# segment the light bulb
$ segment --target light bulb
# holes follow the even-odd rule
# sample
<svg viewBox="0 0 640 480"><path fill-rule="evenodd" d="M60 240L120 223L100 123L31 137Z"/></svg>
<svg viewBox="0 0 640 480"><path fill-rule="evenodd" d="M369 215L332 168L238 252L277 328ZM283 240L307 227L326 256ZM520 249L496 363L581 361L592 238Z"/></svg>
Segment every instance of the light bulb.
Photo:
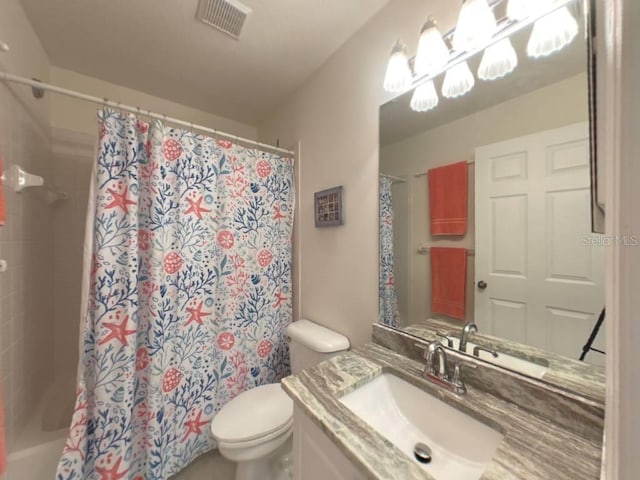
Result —
<svg viewBox="0 0 640 480"><path fill-rule="evenodd" d="M507 17L513 20L522 20L532 15L538 9L534 6L540 3L539 0L509 0L506 13Z"/></svg>
<svg viewBox="0 0 640 480"><path fill-rule="evenodd" d="M449 57L449 50L444 41L440 31L438 29L434 19L430 17L422 28L414 65L415 73L419 76L438 73L444 68L448 61Z"/></svg>
<svg viewBox="0 0 640 480"><path fill-rule="evenodd" d="M406 91L411 86L412 80L412 75L408 60L406 45L399 41L397 41L393 49L389 60L383 85L385 90L392 93L398 93Z"/></svg>
<svg viewBox="0 0 640 480"><path fill-rule="evenodd" d="M527 48L527 53L530 57L537 58L547 56L560 50L572 42L577 35L579 30L578 23L565 6L558 9L541 18L534 24Z"/></svg>
<svg viewBox="0 0 640 480"><path fill-rule="evenodd" d="M514 70L518 63L517 55L509 38L506 38L490 46L485 50L478 72L478 77L483 80L494 80L503 77Z"/></svg>
<svg viewBox="0 0 640 480"><path fill-rule="evenodd" d="M459 16L453 39L453 49L459 52L466 51L471 51L482 47L491 40L497 28L496 20L492 10L489 6L486 0L464 0Z"/></svg>
<svg viewBox="0 0 640 480"><path fill-rule="evenodd" d="M415 89L410 103L411 109L417 112L425 112L433 109L439 104L439 99L433 80L430 80L420 85Z"/></svg>
<svg viewBox="0 0 640 480"><path fill-rule="evenodd" d="M463 95L469 92L475 84L475 79L466 61L464 61L450 68L446 73L442 89L442 94L447 98L455 98Z"/></svg>

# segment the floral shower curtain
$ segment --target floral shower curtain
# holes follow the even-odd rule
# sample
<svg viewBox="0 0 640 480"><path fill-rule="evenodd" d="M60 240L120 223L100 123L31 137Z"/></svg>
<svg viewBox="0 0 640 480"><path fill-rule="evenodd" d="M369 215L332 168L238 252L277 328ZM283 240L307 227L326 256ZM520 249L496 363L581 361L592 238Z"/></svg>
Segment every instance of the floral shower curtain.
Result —
<svg viewBox="0 0 640 480"><path fill-rule="evenodd" d="M388 326L399 327L399 315L397 297L394 280L393 223L393 212L392 193L391 188L392 184L391 180L385 177L380 177L380 205L379 236L380 240L379 261L379 322Z"/></svg>
<svg viewBox="0 0 640 480"><path fill-rule="evenodd" d="M72 423L57 473L58 480L93 479L165 479L182 469L198 455L215 447L209 428L210 420L223 405L240 392L262 384L275 382L289 373L289 354L284 330L291 320L291 239L294 193L292 160L177 129L165 127L159 122L145 123L134 116L105 110L99 114L100 133L94 189L93 230L87 237L91 253L88 304L81 335L82 346L77 397Z"/></svg>

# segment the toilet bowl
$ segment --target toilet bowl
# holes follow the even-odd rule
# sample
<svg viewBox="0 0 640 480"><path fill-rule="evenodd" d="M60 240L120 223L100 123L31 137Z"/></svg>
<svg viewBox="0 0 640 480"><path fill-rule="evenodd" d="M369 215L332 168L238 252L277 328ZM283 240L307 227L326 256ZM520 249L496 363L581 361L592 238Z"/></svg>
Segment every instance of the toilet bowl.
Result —
<svg viewBox="0 0 640 480"><path fill-rule="evenodd" d="M220 453L229 460L237 462L237 467L235 480L293 480L292 445L293 415L293 402L277 383L257 387L242 393L225 405L212 420L211 431L217 442ZM349 348L349 342L346 337L307 320L300 320L288 326L287 333L290 338L291 364L294 373L323 361Z"/></svg>
<svg viewBox="0 0 640 480"><path fill-rule="evenodd" d="M293 402L284 392L279 384L269 384L244 392L225 405L214 418L211 424L211 431L218 444L219 451L225 458L238 463L235 480L289 480L291 467L291 438L293 419Z"/></svg>

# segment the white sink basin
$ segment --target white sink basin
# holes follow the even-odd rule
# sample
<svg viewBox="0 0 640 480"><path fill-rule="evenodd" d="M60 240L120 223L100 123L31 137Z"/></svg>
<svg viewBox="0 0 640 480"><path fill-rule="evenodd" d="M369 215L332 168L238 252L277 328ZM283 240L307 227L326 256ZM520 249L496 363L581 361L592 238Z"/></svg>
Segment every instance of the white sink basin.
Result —
<svg viewBox="0 0 640 480"><path fill-rule="evenodd" d="M487 465L492 459L503 435L484 424L441 401L411 384L391 374L384 374L339 399L342 403L412 459L414 459L414 447L419 441L426 444L432 449L432 461L426 465L413 460L437 480L475 480L480 478Z"/></svg>
<svg viewBox="0 0 640 480"><path fill-rule="evenodd" d="M547 367L542 366L535 363L499 352L497 358L494 358L490 353L483 351L479 351L479 358L483 360L508 369L522 373L531 377L541 379L547 371ZM473 348L478 345L471 342L467 342L467 354L472 355L473 353ZM453 348L458 351L459 345L459 339L454 337L450 337L453 341Z"/></svg>

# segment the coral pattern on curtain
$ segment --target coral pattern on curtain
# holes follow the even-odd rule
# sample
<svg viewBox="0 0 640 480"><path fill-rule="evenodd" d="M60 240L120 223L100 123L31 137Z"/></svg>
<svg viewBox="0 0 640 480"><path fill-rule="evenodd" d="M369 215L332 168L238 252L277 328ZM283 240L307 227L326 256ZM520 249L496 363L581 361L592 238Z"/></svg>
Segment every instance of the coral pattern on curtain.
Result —
<svg viewBox="0 0 640 480"><path fill-rule="evenodd" d="M379 258L379 322L388 326L399 327L399 316L397 296L394 280L394 261L393 238L393 211L392 192L391 188L392 184L391 180L385 177L380 177L380 204L379 237L380 241Z"/></svg>
<svg viewBox="0 0 640 480"><path fill-rule="evenodd" d="M69 435L56 473L59 480L92 479L166 479L190 463L195 457L215 447L208 425L222 406L239 393L259 385L276 382L289 373L289 354L284 330L291 320L291 237L293 217L293 160L165 126L158 122L146 123L133 116L105 110L99 114L100 134L95 180L94 229L87 237L92 244L88 306L81 335L82 346L76 404Z"/></svg>

